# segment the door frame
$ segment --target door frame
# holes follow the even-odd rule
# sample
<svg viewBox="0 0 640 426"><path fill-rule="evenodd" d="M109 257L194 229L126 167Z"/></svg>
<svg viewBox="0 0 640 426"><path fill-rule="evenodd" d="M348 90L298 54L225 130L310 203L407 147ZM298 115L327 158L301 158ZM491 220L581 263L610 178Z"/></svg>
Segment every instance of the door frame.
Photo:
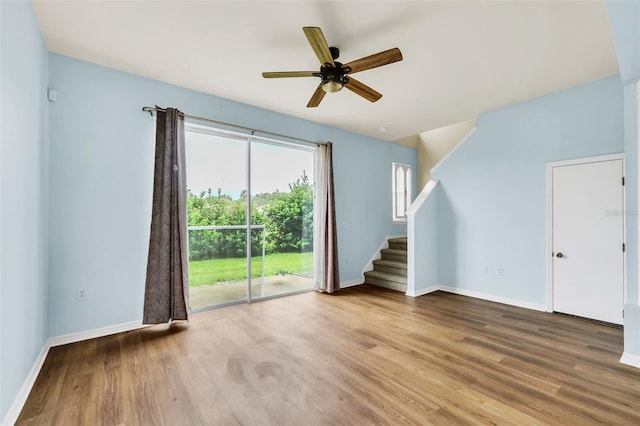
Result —
<svg viewBox="0 0 640 426"><path fill-rule="evenodd" d="M558 167L592 163L615 160L621 160L623 168L623 176L626 175L624 153L613 154L551 162L546 163L546 206L547 210L546 229L546 251L545 255L546 261L546 312L553 312L553 243L553 168ZM627 299L627 279L626 274L627 252L623 252L623 279L621 284L623 287L623 307ZM626 245L626 222L625 218L626 194L626 186L623 186L623 204L621 213L623 216L623 241Z"/></svg>

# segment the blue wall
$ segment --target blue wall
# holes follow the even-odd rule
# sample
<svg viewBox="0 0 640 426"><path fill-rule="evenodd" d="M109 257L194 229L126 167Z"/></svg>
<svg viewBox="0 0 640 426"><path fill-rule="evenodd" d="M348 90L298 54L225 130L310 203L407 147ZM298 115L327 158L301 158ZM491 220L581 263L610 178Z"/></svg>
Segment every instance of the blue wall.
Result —
<svg viewBox="0 0 640 426"><path fill-rule="evenodd" d="M546 305L546 186L545 163L554 161L624 152L623 119L623 96L620 78L615 76L484 114L478 118L478 130L433 173L443 187L440 200L440 281L444 285L542 306ZM504 276L497 275L497 268L503 268ZM483 274L483 266L489 266L489 274Z"/></svg>
<svg viewBox="0 0 640 426"><path fill-rule="evenodd" d="M46 280L48 220L47 208L48 136L48 107L46 99L48 72L48 54L28 2L4 2L0 3L0 36L1 40L0 75L1 110L0 161L0 339L0 421L4 417L49 335L46 326L48 311Z"/></svg>
<svg viewBox="0 0 640 426"><path fill-rule="evenodd" d="M627 254L627 302L624 308L625 355L631 355L637 357L636 363L640 363L640 286L638 268L639 259L638 230L638 213L639 209L638 198L638 113L637 108L638 104L636 84L640 79L640 2L607 1L605 5L614 42L624 90L624 127L625 139L627 187L626 192L626 239L628 249Z"/></svg>
<svg viewBox="0 0 640 426"><path fill-rule="evenodd" d="M393 225L391 215L391 162L408 163L416 168L417 157L416 150L200 93L54 54L50 56L50 86L59 91L59 101L50 104L51 124L51 202L50 325L49 334L54 336L137 320L141 318L151 208L154 131L154 119L141 111L141 107L157 105L177 107L189 114L312 140L330 140L334 142L334 164L341 281L361 279L361 271L386 235L404 234L405 226ZM77 288L87 289L87 300L77 301Z"/></svg>

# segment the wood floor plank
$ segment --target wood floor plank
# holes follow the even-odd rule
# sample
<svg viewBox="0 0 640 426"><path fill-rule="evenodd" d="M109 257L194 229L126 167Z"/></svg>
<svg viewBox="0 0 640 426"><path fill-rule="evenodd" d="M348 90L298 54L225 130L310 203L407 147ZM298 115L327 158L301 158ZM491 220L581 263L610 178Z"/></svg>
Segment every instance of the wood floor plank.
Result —
<svg viewBox="0 0 640 426"><path fill-rule="evenodd" d="M18 420L19 425L325 425L578 424L640 425L640 370L618 363L622 348L622 328L563 315L545 313L439 292L413 299L400 293L365 285L328 295L314 292L247 305L240 305L195 314L189 323L174 323L52 348Z"/></svg>

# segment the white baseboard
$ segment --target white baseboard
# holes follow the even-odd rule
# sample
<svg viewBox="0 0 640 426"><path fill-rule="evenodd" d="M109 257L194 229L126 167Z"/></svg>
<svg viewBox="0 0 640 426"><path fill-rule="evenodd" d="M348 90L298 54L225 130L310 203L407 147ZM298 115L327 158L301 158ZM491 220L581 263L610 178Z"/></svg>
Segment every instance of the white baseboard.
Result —
<svg viewBox="0 0 640 426"><path fill-rule="evenodd" d="M537 304L516 299L513 299L475 291L446 286L440 286L440 290L451 293L475 298L499 303L523 308L545 312L547 308L545 304Z"/></svg>
<svg viewBox="0 0 640 426"><path fill-rule="evenodd" d="M619 362L628 365L635 367L640 368L640 356L631 354L624 352Z"/></svg>
<svg viewBox="0 0 640 426"><path fill-rule="evenodd" d="M413 297L417 297L437 291L441 289L441 287L436 285L437 286L433 286L416 290L409 290L404 294L407 296Z"/></svg>
<svg viewBox="0 0 640 426"><path fill-rule="evenodd" d="M4 418L0 424L4 426L14 425L18 418L35 382L47 356L50 346L45 342L33 365Z"/></svg>
<svg viewBox="0 0 640 426"><path fill-rule="evenodd" d="M340 283L340 287L341 289L355 286L360 285L364 283L364 279L362 278L358 278L356 279L345 281L341 281Z"/></svg>
<svg viewBox="0 0 640 426"><path fill-rule="evenodd" d="M490 294L483 293L475 291L440 285L436 285L415 291L407 291L406 295L412 297L417 297L440 290L446 292L475 298L499 303L529 309L546 312L546 305L542 304L537 304L516 299L507 298Z"/></svg>
<svg viewBox="0 0 640 426"><path fill-rule="evenodd" d="M58 336L48 339L47 344L51 347L77 342L119 333L147 327L151 325L143 325L141 320L135 321L108 326L85 331Z"/></svg>
<svg viewBox="0 0 640 426"><path fill-rule="evenodd" d="M151 325L143 325L141 320L130 322L74 333L49 338L44 344L24 382L0 425L5 426L14 425L27 399L43 365L50 348L57 346L105 336L147 327Z"/></svg>

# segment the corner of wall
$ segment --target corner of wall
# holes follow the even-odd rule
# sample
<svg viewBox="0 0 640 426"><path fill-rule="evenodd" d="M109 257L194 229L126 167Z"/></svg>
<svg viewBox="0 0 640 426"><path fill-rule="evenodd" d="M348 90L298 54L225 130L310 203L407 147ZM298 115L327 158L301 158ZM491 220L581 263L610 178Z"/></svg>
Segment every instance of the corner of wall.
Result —
<svg viewBox="0 0 640 426"><path fill-rule="evenodd" d="M640 136L640 54L640 3L631 1L627 2L608 0L604 3L614 45L624 92L624 108L625 172L627 179L625 207L627 212L637 212L639 204L638 195L640 184L639 150ZM624 355L620 361L640 368L640 227L637 214L627 214L626 241L628 249L627 254L627 303L624 309Z"/></svg>
<svg viewBox="0 0 640 426"><path fill-rule="evenodd" d="M21 399L35 363L42 357L48 334L48 271L49 193L48 189L49 139L49 106L45 96L49 78L49 56L30 2L0 2L1 39L0 82L4 108L0 112L2 135L0 149L0 186L0 231L2 235L0 249L0 358L0 417L6 423L13 424L21 408Z"/></svg>
<svg viewBox="0 0 640 426"><path fill-rule="evenodd" d="M418 135L418 160L419 188L423 188L431 178L431 174L454 152L466 141L477 128L477 118L475 118L424 132Z"/></svg>

